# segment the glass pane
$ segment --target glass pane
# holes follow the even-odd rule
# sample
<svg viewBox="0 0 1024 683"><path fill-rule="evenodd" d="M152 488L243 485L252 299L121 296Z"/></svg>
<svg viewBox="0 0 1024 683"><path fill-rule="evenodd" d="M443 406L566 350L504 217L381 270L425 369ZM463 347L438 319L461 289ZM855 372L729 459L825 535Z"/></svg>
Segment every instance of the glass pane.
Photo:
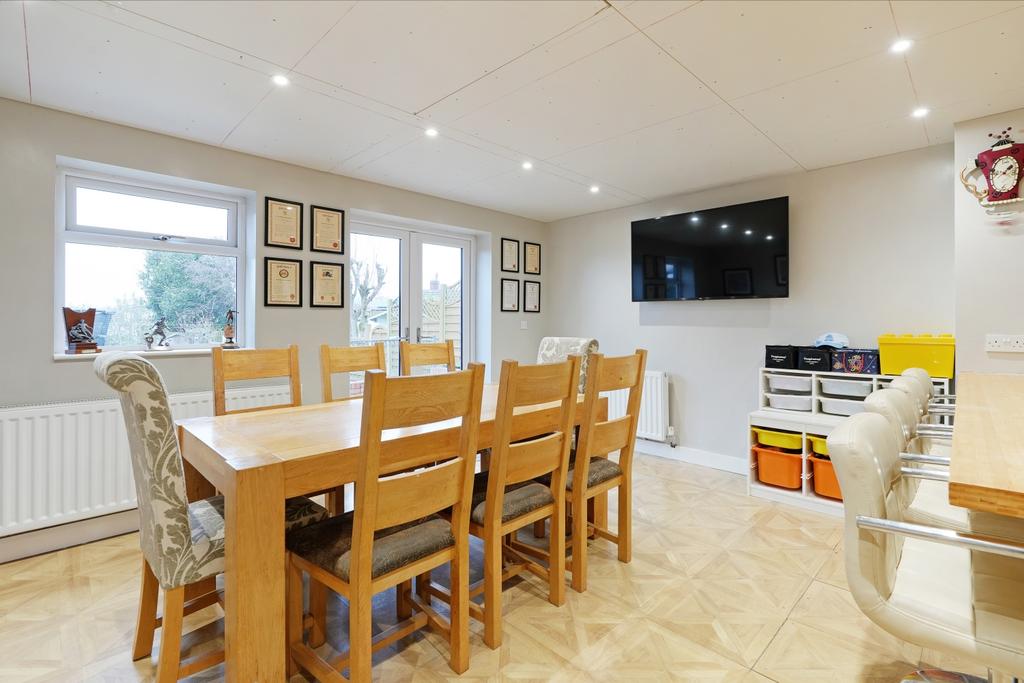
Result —
<svg viewBox="0 0 1024 683"><path fill-rule="evenodd" d="M108 229L126 230L154 234L214 240L228 240L228 209L132 195L81 187L76 187L75 192L77 224Z"/></svg>
<svg viewBox="0 0 1024 683"><path fill-rule="evenodd" d="M425 243L422 247L422 316L420 334L420 341L425 343L453 340L457 367L463 367L462 350L463 328L462 266L463 250L458 247ZM428 368L432 371L447 371L442 368Z"/></svg>
<svg viewBox="0 0 1024 683"><path fill-rule="evenodd" d="M65 305L76 310L96 308L97 314L94 332L100 347L144 347L146 334L160 318L164 319L171 348L221 343L226 311L237 308L236 292L237 264L234 257L67 243L65 251Z"/></svg>
<svg viewBox="0 0 1024 683"><path fill-rule="evenodd" d="M400 278L401 258L401 240L396 238L354 233L350 237L351 308L350 313L350 345L363 346L383 341L385 345L389 375L399 375L399 344L401 316ZM350 395L363 394L363 373L350 373L349 379Z"/></svg>

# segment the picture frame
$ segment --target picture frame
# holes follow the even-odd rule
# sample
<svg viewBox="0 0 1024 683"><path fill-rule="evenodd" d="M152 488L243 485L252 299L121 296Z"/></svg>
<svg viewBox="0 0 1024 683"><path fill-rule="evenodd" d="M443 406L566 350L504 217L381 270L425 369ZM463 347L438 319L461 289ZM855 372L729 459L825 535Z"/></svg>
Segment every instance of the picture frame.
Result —
<svg viewBox="0 0 1024 683"><path fill-rule="evenodd" d="M722 271L723 279L723 291L726 296L749 296L753 295L752 271L750 268L741 268L737 269L726 269Z"/></svg>
<svg viewBox="0 0 1024 683"><path fill-rule="evenodd" d="M303 203L266 196L265 201L265 246L303 250Z"/></svg>
<svg viewBox="0 0 1024 683"><path fill-rule="evenodd" d="M541 275L541 244L532 242L524 241L523 246L523 270L524 274L537 275Z"/></svg>
<svg viewBox="0 0 1024 683"><path fill-rule="evenodd" d="M270 307L282 307L297 308L302 307L302 277L303 261L295 259L269 257L264 257L264 305Z"/></svg>
<svg viewBox="0 0 1024 683"><path fill-rule="evenodd" d="M344 254L345 227L345 210L310 204L310 250L316 252L339 254Z"/></svg>
<svg viewBox="0 0 1024 683"><path fill-rule="evenodd" d="M523 311L527 313L540 313L541 309L541 282L537 281L523 280Z"/></svg>
<svg viewBox="0 0 1024 683"><path fill-rule="evenodd" d="M310 308L344 308L344 264L315 261L310 261Z"/></svg>
<svg viewBox="0 0 1024 683"><path fill-rule="evenodd" d="M777 285L788 287L789 283L788 278L788 255L777 255L775 258L775 277Z"/></svg>
<svg viewBox="0 0 1024 683"><path fill-rule="evenodd" d="M501 238L501 272L520 273L519 260L519 250L520 244L519 240L507 238Z"/></svg>
<svg viewBox="0 0 1024 683"><path fill-rule="evenodd" d="M519 312L520 308L520 281L516 279L501 278L501 299L500 303L502 312Z"/></svg>

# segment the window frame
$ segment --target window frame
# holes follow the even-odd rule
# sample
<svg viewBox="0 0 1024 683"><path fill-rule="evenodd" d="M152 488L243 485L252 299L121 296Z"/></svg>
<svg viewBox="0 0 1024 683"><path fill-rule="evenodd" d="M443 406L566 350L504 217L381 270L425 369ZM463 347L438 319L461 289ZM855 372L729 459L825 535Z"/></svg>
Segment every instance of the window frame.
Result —
<svg viewBox="0 0 1024 683"><path fill-rule="evenodd" d="M62 309L65 305L66 244L78 244L233 257L236 261L236 309L248 317L255 313L249 309L248 275L250 248L246 227L247 208L245 194L234 195L204 188L202 183L185 179L177 179L181 183L156 181L126 173L122 175L100 173L72 167L59 167L55 207L56 229L54 269L54 355L63 355L66 345ZM77 224L75 192L79 187L135 196L227 209L228 213L226 240L219 240L155 234L146 232ZM236 343L244 347L248 341L246 331L249 325L236 325ZM202 345L174 345L173 350L199 350L212 348L216 342ZM145 345L140 339L138 344L110 348L125 350L143 350Z"/></svg>

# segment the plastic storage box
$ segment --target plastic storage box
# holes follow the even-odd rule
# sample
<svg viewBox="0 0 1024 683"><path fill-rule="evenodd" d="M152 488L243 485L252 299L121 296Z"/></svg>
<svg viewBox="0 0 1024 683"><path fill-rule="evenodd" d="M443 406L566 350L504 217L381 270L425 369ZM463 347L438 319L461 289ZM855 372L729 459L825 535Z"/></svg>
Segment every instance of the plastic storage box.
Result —
<svg viewBox="0 0 1024 683"><path fill-rule="evenodd" d="M766 374L770 392L777 393L811 394L811 377L806 375L778 374Z"/></svg>
<svg viewBox="0 0 1024 683"><path fill-rule="evenodd" d="M802 448L801 437L800 433L794 433L765 429L755 427L751 429L754 433L756 443L762 446L772 446L780 448L798 451Z"/></svg>
<svg viewBox="0 0 1024 683"><path fill-rule="evenodd" d="M808 394L803 395L793 394L781 394L765 393L770 408L795 411L810 411L812 408L812 397Z"/></svg>
<svg viewBox="0 0 1024 683"><path fill-rule="evenodd" d="M875 349L838 349L832 352L832 371L836 372L870 374L879 374L879 351Z"/></svg>
<svg viewBox="0 0 1024 683"><path fill-rule="evenodd" d="M872 384L870 380L852 380L821 377L820 382L822 393L832 396L843 397L865 397L872 392Z"/></svg>
<svg viewBox="0 0 1024 683"><path fill-rule="evenodd" d="M813 481L813 488L816 494L826 497L838 500L842 500L842 496L838 481L831 461L826 457L821 457L817 455L809 455L808 460L812 465Z"/></svg>
<svg viewBox="0 0 1024 683"><path fill-rule="evenodd" d="M812 453L828 456L827 441L827 437L812 435L806 435L811 447Z"/></svg>
<svg viewBox="0 0 1024 683"><path fill-rule="evenodd" d="M777 448L754 446L753 451L757 460L757 475L760 482L770 485L790 489L801 489L801 453L789 453Z"/></svg>
<svg viewBox="0 0 1024 683"><path fill-rule="evenodd" d="M844 416L848 416L865 411L864 402L860 400L853 400L823 397L820 398L821 404L821 411L828 414Z"/></svg>
<svg viewBox="0 0 1024 683"><path fill-rule="evenodd" d="M952 378L954 370L955 338L952 334L932 335L903 335L885 334L878 338L881 360L881 374L898 375L908 368L917 367L925 369L932 377Z"/></svg>

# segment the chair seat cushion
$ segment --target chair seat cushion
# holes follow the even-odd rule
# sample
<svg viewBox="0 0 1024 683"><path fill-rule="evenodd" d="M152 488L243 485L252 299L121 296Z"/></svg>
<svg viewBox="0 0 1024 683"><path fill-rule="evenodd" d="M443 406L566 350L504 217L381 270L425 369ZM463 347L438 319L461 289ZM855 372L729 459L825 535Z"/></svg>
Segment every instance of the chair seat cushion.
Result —
<svg viewBox="0 0 1024 683"><path fill-rule="evenodd" d="M521 516L539 508L554 502L549 487L536 482L523 482L506 487L503 497L502 512L502 523L506 522ZM482 526L485 522L486 506L487 473L483 471L474 477L474 482L471 521Z"/></svg>
<svg viewBox="0 0 1024 683"><path fill-rule="evenodd" d="M590 463L588 470L587 483L588 488L610 480L622 474L622 471L618 464L608 458L600 457L592 457ZM567 478L567 488L572 491L574 478L574 470L570 468Z"/></svg>
<svg viewBox="0 0 1024 683"><path fill-rule="evenodd" d="M372 576L375 578L394 571L446 548L452 547L455 542L450 523L435 515L426 518L376 531L373 545ZM286 536L287 549L345 581L349 581L354 513L349 513L329 518L289 532Z"/></svg>
<svg viewBox="0 0 1024 683"><path fill-rule="evenodd" d="M189 518L193 543L198 543L204 538L215 541L224 541L224 497L219 495L189 503ZM327 518L328 514L327 510L308 498L302 496L286 500L285 511L285 531L296 529Z"/></svg>
<svg viewBox="0 0 1024 683"><path fill-rule="evenodd" d="M301 528L328 518L329 514L327 509L306 497L300 496L286 500L285 511L285 531Z"/></svg>

